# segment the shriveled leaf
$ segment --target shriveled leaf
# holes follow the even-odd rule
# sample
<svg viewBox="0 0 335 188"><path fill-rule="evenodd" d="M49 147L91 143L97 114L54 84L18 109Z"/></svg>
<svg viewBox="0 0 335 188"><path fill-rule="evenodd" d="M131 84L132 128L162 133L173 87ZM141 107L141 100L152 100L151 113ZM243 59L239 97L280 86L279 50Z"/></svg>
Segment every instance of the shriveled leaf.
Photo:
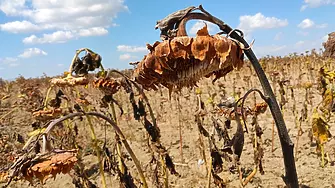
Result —
<svg viewBox="0 0 335 188"><path fill-rule="evenodd" d="M69 173L77 161L77 154L78 150L69 150L69 151L53 153L50 155L46 155L44 158L43 156L35 160L31 161L32 164L23 172L23 177L29 181L31 182L34 177L38 178L43 184L47 179L52 177L55 178L57 174L62 173L64 174Z"/></svg>
<svg viewBox="0 0 335 188"><path fill-rule="evenodd" d="M89 71L93 71L101 66L101 63L102 59L100 55L88 49L86 55L81 58L81 59L78 57L76 58L74 63L72 67L73 73L74 71L76 75L81 75L79 76L87 75Z"/></svg>
<svg viewBox="0 0 335 188"><path fill-rule="evenodd" d="M330 132L329 131L329 127L324 117L316 111L314 111L312 117L312 127L313 135L320 145L321 144L322 144L328 141L328 140L331 136Z"/></svg>
<svg viewBox="0 0 335 188"><path fill-rule="evenodd" d="M257 103L252 110L252 112L258 115L259 114L263 113L267 110L268 104L265 102L261 102L263 103Z"/></svg>
<svg viewBox="0 0 335 188"><path fill-rule="evenodd" d="M61 114L62 116L62 109L60 108L53 108L55 109L40 110L32 113L33 116L36 120L45 121L59 117Z"/></svg>
<svg viewBox="0 0 335 188"><path fill-rule="evenodd" d="M100 78L96 80L93 82L93 86L96 88L98 88L107 95L111 95L117 93L119 90L121 86L120 82L118 80L111 78L107 77L109 78Z"/></svg>

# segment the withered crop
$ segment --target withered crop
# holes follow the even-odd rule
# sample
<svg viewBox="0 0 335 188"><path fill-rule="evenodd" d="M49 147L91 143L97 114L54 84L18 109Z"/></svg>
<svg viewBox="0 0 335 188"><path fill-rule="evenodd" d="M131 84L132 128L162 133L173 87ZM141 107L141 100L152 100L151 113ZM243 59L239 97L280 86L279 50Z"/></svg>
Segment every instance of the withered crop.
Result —
<svg viewBox="0 0 335 188"><path fill-rule="evenodd" d="M170 89L175 88L179 90L183 87L189 87L196 86L196 83L203 77L208 77L215 74L215 81L235 69L241 68L243 64L243 51L237 43L225 36L217 34L213 36L209 35L207 27L206 25L205 27L198 31L196 37L178 36L172 38L161 42L157 42L152 45L147 44L147 47L150 51L150 53L144 57L142 61L138 63L134 73L136 83L137 82L147 89L151 88L156 89L160 84Z"/></svg>

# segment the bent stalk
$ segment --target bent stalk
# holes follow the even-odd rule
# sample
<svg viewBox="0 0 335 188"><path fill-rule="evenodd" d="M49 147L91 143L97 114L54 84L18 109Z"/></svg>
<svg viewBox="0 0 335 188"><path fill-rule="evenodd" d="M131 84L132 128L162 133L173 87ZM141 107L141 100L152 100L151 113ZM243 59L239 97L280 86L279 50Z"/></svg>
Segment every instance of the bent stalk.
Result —
<svg viewBox="0 0 335 188"><path fill-rule="evenodd" d="M121 130L115 123L115 122L106 116L100 113L96 112L85 112L87 113L82 112L78 112L76 113L72 113L55 120L51 122L44 132L43 134L43 138L46 138L48 134L52 131L55 126L64 121L68 119L76 117L89 116L93 116L98 117L105 120L106 121L111 125L119 136L127 151L134 162L138 172L140 176L141 181L144 188L148 188L148 187L141 165L133 151L130 146ZM48 144L47 141L43 143L43 149Z"/></svg>

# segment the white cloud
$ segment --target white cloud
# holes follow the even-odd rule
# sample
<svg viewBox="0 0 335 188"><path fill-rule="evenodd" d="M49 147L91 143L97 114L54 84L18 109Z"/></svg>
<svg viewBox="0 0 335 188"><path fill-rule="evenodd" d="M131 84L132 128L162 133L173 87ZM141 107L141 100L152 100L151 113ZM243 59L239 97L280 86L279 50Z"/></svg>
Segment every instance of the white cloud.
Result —
<svg viewBox="0 0 335 188"><path fill-rule="evenodd" d="M301 23L300 22L297 26L302 29L306 29L315 27L320 29L325 28L329 25L326 23L318 25L315 24L314 21L311 20L307 18L308 19L304 19Z"/></svg>
<svg viewBox="0 0 335 188"><path fill-rule="evenodd" d="M82 37L99 36L105 35L109 32L105 28L99 27L94 27L92 28L83 29L76 31L78 30L68 31L56 31L52 33L48 34L43 34L43 36L41 37L37 37L36 35L32 35L23 39L23 43L28 44L35 44L54 43L63 43L76 38Z"/></svg>
<svg viewBox="0 0 335 188"><path fill-rule="evenodd" d="M205 21L197 21L190 29L188 33L190 34L188 35L196 35L197 32L205 26L205 24L207 24L207 28L209 33L218 32L217 26L215 24Z"/></svg>
<svg viewBox="0 0 335 188"><path fill-rule="evenodd" d="M117 51L124 52L146 52L149 50L146 47L136 46L120 45L117 46Z"/></svg>
<svg viewBox="0 0 335 188"><path fill-rule="evenodd" d="M305 29L313 27L315 24L313 21L307 18L308 19L305 19L300 23L298 25L299 28Z"/></svg>
<svg viewBox="0 0 335 188"><path fill-rule="evenodd" d="M44 38L53 37L48 35L54 35L58 34L62 35L66 34L65 39L60 42L64 42L73 37L69 37L69 32L76 33L78 37L99 36L107 34L109 27L115 26L114 20L120 12L128 11L128 7L124 4L124 0L97 0L93 1L89 0L12 0L0 0L0 11L4 12L8 16L16 17L20 19L24 19L23 21L17 20L7 23L1 24L1 30L14 33L25 32L32 32L50 30L55 32L39 38L31 34L30 39L34 38L34 40L41 41L37 43L48 43L48 40L44 40ZM29 43L29 37L25 40Z"/></svg>
<svg viewBox="0 0 335 188"><path fill-rule="evenodd" d="M0 10L4 12L7 16L14 16L23 15L27 15L26 10L25 12L25 7L26 1L24 0L2 0L0 4Z"/></svg>
<svg viewBox="0 0 335 188"><path fill-rule="evenodd" d="M48 54L44 51L38 48L27 48L29 49L25 49L23 53L18 55L17 57L12 57L0 58L0 65L4 66L4 65L8 67L15 67L20 65L18 61L20 60L18 59L23 59L30 58L35 56L39 56L43 55L44 56Z"/></svg>
<svg viewBox="0 0 335 188"><path fill-rule="evenodd" d="M29 49L25 49L23 53L19 55L18 56L18 57L23 58L30 58L36 56L42 56L40 55L46 56L47 54L46 52L38 48L27 48Z"/></svg>
<svg viewBox="0 0 335 188"><path fill-rule="evenodd" d="M119 59L122 61L124 61L132 59L136 59L137 57L138 56L133 56L127 53L128 54L123 54L119 56Z"/></svg>
<svg viewBox="0 0 335 188"><path fill-rule="evenodd" d="M50 34L43 34L43 37L37 37L36 35L32 35L23 39L23 43L28 44L36 44L53 43L63 43L75 37L72 31L57 31Z"/></svg>
<svg viewBox="0 0 335 188"><path fill-rule="evenodd" d="M15 33L24 33L28 32L37 31L41 30L42 28L28 21L24 20L22 21L20 21L8 22L4 24L0 24L0 28L3 32L4 31Z"/></svg>
<svg viewBox="0 0 335 188"><path fill-rule="evenodd" d="M258 13L254 15L248 15L240 16L240 22L238 28L242 30L244 33L251 32L254 30L259 29L269 29L281 27L284 27L288 25L288 23L287 19L281 19L274 17L265 17L262 13Z"/></svg>
<svg viewBox="0 0 335 188"><path fill-rule="evenodd" d="M94 28L83 29L79 30L78 34L80 35L78 36L86 36L84 37L93 36L97 36L106 35L108 32L109 31L104 28L100 27L92 27Z"/></svg>
<svg viewBox="0 0 335 188"><path fill-rule="evenodd" d="M300 10L302 11L309 7L310 8L314 8L319 7L325 5L331 5L329 4L335 5L335 0L304 0L304 5L302 6Z"/></svg>

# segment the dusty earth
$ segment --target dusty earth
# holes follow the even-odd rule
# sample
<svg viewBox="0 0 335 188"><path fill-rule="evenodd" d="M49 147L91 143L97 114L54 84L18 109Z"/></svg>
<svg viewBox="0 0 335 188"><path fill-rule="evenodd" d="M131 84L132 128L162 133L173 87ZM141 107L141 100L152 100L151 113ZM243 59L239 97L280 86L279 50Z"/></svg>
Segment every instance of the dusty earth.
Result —
<svg viewBox="0 0 335 188"><path fill-rule="evenodd" d="M311 123L311 115L313 108L322 100L317 87L317 78L319 68L324 65L334 70L335 59L329 60L320 57L304 56L298 56L285 59L273 58L266 59L261 61L265 69L277 96L279 102L281 98L277 80L289 80L285 87L285 95L287 102L283 108L284 117L291 139L295 143L296 155L296 164L299 181L302 187L335 187L335 140L333 136L325 147L330 160L326 160L326 166L321 168L321 157L317 154L315 141L311 141L310 137ZM201 156L198 130L193 116L197 109L197 99L194 89L184 89L180 94L173 94L170 101L167 88L160 91L152 91L146 92L154 110L161 133L161 142L168 150L176 166L176 170L181 176L169 175L169 187L206 187L207 182L206 165L201 162ZM22 146L17 140L17 135L21 134L25 141L29 138L27 133L33 130L31 113L26 111L25 107L17 107L20 103L19 92L23 85L39 83L39 88L42 94L46 94L48 86L47 78L39 80L26 80L22 79L12 83L9 89L9 97L1 101L0 112L0 117L6 116L0 120L0 137L12 140L0 149L1 160L0 169L10 165L11 160L9 154ZM282 177L284 173L283 156L276 129L274 133L274 143L272 152L272 133L273 119L268 109L265 114L259 116L258 121L264 132L262 139L264 150L263 164L265 172L263 176L258 172L252 180L246 187L285 187ZM242 70L233 72L218 81L213 85L210 79L203 79L199 84L202 99L205 103L207 112L212 111L211 98L216 104L225 98L236 95L243 95L249 88L260 88L257 78L247 65ZM146 144L146 134L142 124L134 120L131 115L132 111L126 93L122 91L114 96L120 103L125 113L118 119L119 125L139 160L145 172L150 187L155 187L151 184L150 165L150 152ZM55 180L51 179L47 180L46 184L42 185L37 181L31 186L27 181L21 180L11 183L9 187L74 187L71 176L66 174L57 176ZM245 135L245 142L241 160L241 164L246 174L251 172L254 166L252 141L253 127L248 123L250 133ZM309 97L310 101L307 105L308 112L307 119L301 122L302 134L297 145L297 140L299 120L305 99L305 89L300 86L305 82L312 82L313 86ZM239 175L229 171L230 163L224 162L223 167L224 171L218 175L227 182L227 187L240 187ZM77 121L79 128L78 139L82 145L90 146L90 139L89 132L82 122ZM89 94L87 98L93 105L97 105L97 101L102 97L101 93L93 88L80 88L81 92ZM84 159L87 168L97 166L96 157L88 154ZM132 161L127 161L127 165L136 183L140 180ZM117 178L106 173L108 187L119 187ZM101 123L97 123L96 130L99 140L104 140L105 130ZM100 177L96 169L89 178L92 182L101 187ZM110 128L107 132L107 143L111 144L115 134ZM292 109L294 104L291 94L290 85L294 90L297 111L293 114ZM335 135L335 119L333 116L329 122L331 134ZM204 127L208 130L212 130L212 124L209 115L205 120ZM181 127L183 157L180 152L180 143L179 126ZM204 137L206 156L209 157L208 142ZM181 112L178 112L176 97L179 95ZM235 131L236 124L233 122L230 132L231 136ZM253 102L252 94L248 100L248 105L252 106ZM5 93L6 85L2 85L1 92ZM272 76L275 72L280 73L276 79ZM216 187L212 180L211 187ZM261 101L257 96L257 103ZM70 93L66 89L65 94ZM215 97L209 98L215 93Z"/></svg>

